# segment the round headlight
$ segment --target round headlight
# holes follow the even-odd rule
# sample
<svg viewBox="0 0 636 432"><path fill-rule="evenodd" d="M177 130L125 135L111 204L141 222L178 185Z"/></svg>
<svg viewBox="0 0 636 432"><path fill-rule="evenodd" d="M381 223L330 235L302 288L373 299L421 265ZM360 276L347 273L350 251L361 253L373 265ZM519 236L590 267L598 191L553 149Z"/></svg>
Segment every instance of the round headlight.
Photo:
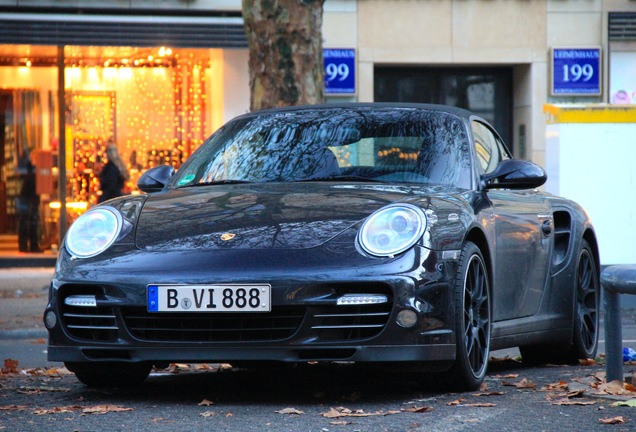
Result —
<svg viewBox="0 0 636 432"><path fill-rule="evenodd" d="M363 224L359 234L359 242L364 251L372 255L381 256L391 256L402 252L413 246L420 238L426 229L426 216L420 208L409 204L394 204L385 207L373 213Z"/></svg>
<svg viewBox="0 0 636 432"><path fill-rule="evenodd" d="M118 211L110 207L98 207L83 214L72 224L67 233L65 243L67 248L72 255L79 258L86 258L94 256L102 252L112 245L117 238L122 228L122 217Z"/></svg>

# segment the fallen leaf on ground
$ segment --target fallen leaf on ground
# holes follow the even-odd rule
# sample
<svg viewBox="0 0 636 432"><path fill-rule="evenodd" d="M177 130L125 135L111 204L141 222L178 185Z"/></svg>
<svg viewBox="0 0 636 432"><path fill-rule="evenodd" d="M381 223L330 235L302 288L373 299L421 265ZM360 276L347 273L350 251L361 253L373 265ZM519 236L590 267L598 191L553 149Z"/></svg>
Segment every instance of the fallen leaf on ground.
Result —
<svg viewBox="0 0 636 432"><path fill-rule="evenodd" d="M29 376L55 376L70 375L73 373L69 371L65 367L55 368L40 367L38 368L31 368L21 369L20 372L21 374Z"/></svg>
<svg viewBox="0 0 636 432"><path fill-rule="evenodd" d="M0 406L0 411L19 411L24 410L28 408L26 405L14 405L16 404L12 405Z"/></svg>
<svg viewBox="0 0 636 432"><path fill-rule="evenodd" d="M205 417L212 417L216 416L216 413L213 411L208 411L201 413L198 415Z"/></svg>
<svg viewBox="0 0 636 432"><path fill-rule="evenodd" d="M214 404L215 403L206 399L203 399L199 404L198 402L198 406L210 406Z"/></svg>
<svg viewBox="0 0 636 432"><path fill-rule="evenodd" d="M592 366L596 365L596 361L593 359L590 358L586 359L578 359L580 367L581 366Z"/></svg>
<svg viewBox="0 0 636 432"><path fill-rule="evenodd" d="M454 406L475 407L492 407L496 406L496 404L490 403L465 403L466 399L462 398L460 398L445 404L448 406Z"/></svg>
<svg viewBox="0 0 636 432"><path fill-rule="evenodd" d="M170 373L178 374L179 373L190 369L190 365L187 364L171 363L167 369Z"/></svg>
<svg viewBox="0 0 636 432"><path fill-rule="evenodd" d="M82 410L82 414L105 414L111 412L118 412L133 411L133 408L123 407L118 405L106 404L104 405L98 405L91 407L87 407Z"/></svg>
<svg viewBox="0 0 636 432"><path fill-rule="evenodd" d="M599 382L605 382L606 378L606 373L603 371L599 372L598 372L592 375L593 378Z"/></svg>
<svg viewBox="0 0 636 432"><path fill-rule="evenodd" d="M19 372L18 369L19 362L18 360L10 359L5 359L4 362L4 368L2 368L0 372L3 374L16 374Z"/></svg>
<svg viewBox="0 0 636 432"><path fill-rule="evenodd" d="M405 412L418 413L422 413L427 412L432 410L432 408L431 407L423 406L421 407L416 407L406 408L402 410Z"/></svg>
<svg viewBox="0 0 636 432"><path fill-rule="evenodd" d="M492 364L497 363L512 362L516 363L520 363L519 361L515 359L510 357L511 356L507 356L502 358L494 357L490 357L489 362L490 363Z"/></svg>
<svg viewBox="0 0 636 432"><path fill-rule="evenodd" d="M633 393L624 388L624 383L619 380L615 380L608 383L602 383L594 387L599 394L619 395L623 395Z"/></svg>
<svg viewBox="0 0 636 432"><path fill-rule="evenodd" d="M487 392L484 392L472 394L472 396L476 397L491 396L500 396L505 394L505 392L497 391L491 391Z"/></svg>
<svg viewBox="0 0 636 432"><path fill-rule="evenodd" d="M580 389L578 390L574 390L567 393L566 394L565 396L568 398L576 398L581 397L584 395L585 391L585 389Z"/></svg>
<svg viewBox="0 0 636 432"><path fill-rule="evenodd" d="M523 378L522 380L516 383L508 382L507 381L503 382L502 381L502 385L507 386L515 386L516 388L523 389L536 389L537 385L531 381L526 378Z"/></svg>
<svg viewBox="0 0 636 432"><path fill-rule="evenodd" d="M200 370L218 370L219 367L213 367L206 363L202 364L200 364L196 365L195 369Z"/></svg>
<svg viewBox="0 0 636 432"><path fill-rule="evenodd" d="M610 405L611 407L621 406L636 407L636 399L632 399L627 401L622 401L616 402Z"/></svg>
<svg viewBox="0 0 636 432"><path fill-rule="evenodd" d="M514 374L500 375L495 375L495 378L502 379L514 379L518 377L518 374L516 374L512 373Z"/></svg>
<svg viewBox="0 0 636 432"><path fill-rule="evenodd" d="M548 384L541 388L540 390L543 391L556 391L567 390L568 388L568 383L565 381L559 381L561 382Z"/></svg>
<svg viewBox="0 0 636 432"><path fill-rule="evenodd" d="M332 425L339 426L341 426L348 425L352 423L348 421L333 421L329 423Z"/></svg>
<svg viewBox="0 0 636 432"><path fill-rule="evenodd" d="M274 412L281 414L289 414L298 415L305 414L304 412L295 408L285 408Z"/></svg>
<svg viewBox="0 0 636 432"><path fill-rule="evenodd" d="M525 388L532 389L536 389L537 385L531 381L525 378L519 382L515 384L516 387L522 389L527 389Z"/></svg>
<svg viewBox="0 0 636 432"><path fill-rule="evenodd" d="M80 410L83 408L80 406L64 406L62 407L56 407L48 409L40 408L36 409L33 413L37 415L46 415L62 413L68 413Z"/></svg>
<svg viewBox="0 0 636 432"><path fill-rule="evenodd" d="M579 405L584 406L596 404L596 402L592 401L577 400L564 398L562 399L555 400L550 403L553 405Z"/></svg>
<svg viewBox="0 0 636 432"><path fill-rule="evenodd" d="M626 423L626 418L621 416L616 416L618 417L609 418L599 419L600 422L604 424L622 424Z"/></svg>
<svg viewBox="0 0 636 432"><path fill-rule="evenodd" d="M25 394L40 394L48 392L69 392L71 388L62 388L43 386L34 387L28 386L24 386L15 391L18 393Z"/></svg>
<svg viewBox="0 0 636 432"><path fill-rule="evenodd" d="M384 416L400 413L402 411L379 411L367 413L362 410L353 411L347 408L342 407L332 408L328 411L321 414L324 417L329 418L352 417Z"/></svg>
<svg viewBox="0 0 636 432"><path fill-rule="evenodd" d="M585 389L578 389L580 390L576 390L568 392L560 392L554 393L556 392L548 393L547 397L545 398L549 400L570 399L575 398L579 398L583 397L585 393Z"/></svg>

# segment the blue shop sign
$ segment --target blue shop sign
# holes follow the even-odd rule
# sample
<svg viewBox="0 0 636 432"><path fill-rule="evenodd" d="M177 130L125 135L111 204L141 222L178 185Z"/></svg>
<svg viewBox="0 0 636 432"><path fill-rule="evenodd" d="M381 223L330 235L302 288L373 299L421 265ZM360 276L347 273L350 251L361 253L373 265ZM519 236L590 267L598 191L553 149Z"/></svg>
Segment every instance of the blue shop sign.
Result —
<svg viewBox="0 0 636 432"><path fill-rule="evenodd" d="M552 89L551 94L555 96L592 96L601 95L601 48L552 48Z"/></svg>
<svg viewBox="0 0 636 432"><path fill-rule="evenodd" d="M325 74L325 93L329 95L337 94L346 95L352 95L356 93L355 68L355 49L324 49L323 51Z"/></svg>

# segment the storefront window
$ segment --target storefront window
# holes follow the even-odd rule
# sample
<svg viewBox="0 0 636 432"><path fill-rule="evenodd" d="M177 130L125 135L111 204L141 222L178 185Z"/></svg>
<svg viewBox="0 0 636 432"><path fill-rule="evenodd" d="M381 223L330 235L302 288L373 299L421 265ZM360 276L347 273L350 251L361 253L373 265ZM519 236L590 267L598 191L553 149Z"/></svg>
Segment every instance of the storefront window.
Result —
<svg viewBox="0 0 636 432"><path fill-rule="evenodd" d="M101 192L97 176L103 164L107 145L116 145L126 169L125 192L135 192L136 181L142 171L155 165L170 164L178 168L186 157L202 143L209 132L206 128L206 70L210 65L209 50L190 50L184 52L163 47L152 49L108 48L85 48L67 47L65 83L67 103L66 168L72 174L67 192L76 199L95 204Z"/></svg>
<svg viewBox="0 0 636 432"><path fill-rule="evenodd" d="M18 219L15 203L21 187L20 162L29 156L36 165L40 201L41 231L48 232L45 221L54 217L55 203L59 198L57 172L62 162L66 172L65 184L69 213L79 213L98 202L102 191L98 175L107 159L107 147L116 146L122 162L125 179L123 193L137 193L136 181L144 170L160 164L169 164L177 168L221 122L223 108L215 103L222 95L222 76L214 75L222 61L222 49L172 49L168 47L92 47L68 46L64 48L65 93L65 161L60 161L58 85L58 47L15 45L0 45L0 186L0 224L6 232L16 232Z"/></svg>

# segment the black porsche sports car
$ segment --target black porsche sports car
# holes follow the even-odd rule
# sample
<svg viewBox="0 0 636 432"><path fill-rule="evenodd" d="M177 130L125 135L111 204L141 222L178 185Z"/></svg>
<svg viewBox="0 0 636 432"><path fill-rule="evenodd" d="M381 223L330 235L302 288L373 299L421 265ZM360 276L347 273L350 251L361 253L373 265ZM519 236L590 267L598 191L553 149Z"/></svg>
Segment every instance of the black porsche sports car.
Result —
<svg viewBox="0 0 636 432"><path fill-rule="evenodd" d="M498 134L487 122L467 110L435 105L393 104L343 104L265 110L234 118L210 137L176 172L169 165L147 170L137 184L146 194L116 198L90 209L70 226L59 254L44 320L49 333L48 359L63 362L86 385L128 385L144 381L153 365L205 362L252 363L330 361L365 362L403 362L444 375L450 385L467 389L477 388L485 377L490 350L518 346L526 362L567 362L596 355L599 324L599 255L594 230L584 210L576 203L536 190L547 180L544 170L531 162L513 159Z"/></svg>

